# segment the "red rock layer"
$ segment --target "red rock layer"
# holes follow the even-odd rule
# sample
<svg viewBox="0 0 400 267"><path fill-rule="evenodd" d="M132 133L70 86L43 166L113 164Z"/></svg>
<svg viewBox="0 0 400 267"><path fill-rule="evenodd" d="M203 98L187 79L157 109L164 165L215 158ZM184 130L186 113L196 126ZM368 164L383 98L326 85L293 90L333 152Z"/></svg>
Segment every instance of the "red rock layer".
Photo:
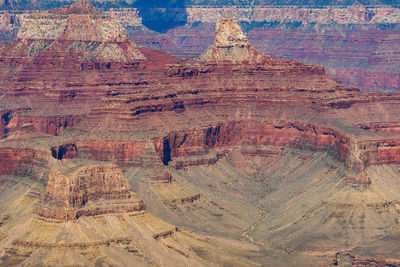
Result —
<svg viewBox="0 0 400 267"><path fill-rule="evenodd" d="M61 173L58 169L50 173L45 196L40 205L36 208L36 213L42 217L59 220L74 220L84 216L93 216L111 213L120 213L145 210L145 206L144 202L136 198L132 192L128 181L124 178L121 170L116 165L91 165L82 167L72 171L69 170L65 173Z"/></svg>
<svg viewBox="0 0 400 267"><path fill-rule="evenodd" d="M400 134L400 122L373 122L371 123L367 123L356 125L356 126L368 131L375 132L387 133Z"/></svg>
<svg viewBox="0 0 400 267"><path fill-rule="evenodd" d="M123 176L121 170L114 166L94 166L84 167L73 173L71 175L65 176L56 171L50 174L46 190L46 194L50 197L61 201L67 205L67 207L81 207L90 201L96 200L100 198L107 199L127 199L131 197L130 185Z"/></svg>
<svg viewBox="0 0 400 267"><path fill-rule="evenodd" d="M51 163L51 157L49 152L37 149L27 148L3 147L0 150L0 174L12 175L25 176L29 176L34 179L46 181L47 179L49 171L49 167Z"/></svg>
<svg viewBox="0 0 400 267"><path fill-rule="evenodd" d="M2 107L1 111L0 137L4 138L9 133L18 130L21 125L28 122L33 123L38 130L55 135L60 135L65 128L72 126L84 117L97 102L104 96L117 94L120 90L135 91L143 85L148 83L147 77L154 75L146 69L153 70L162 68L166 63L177 63L178 59L165 53L140 49L128 39L124 28L108 16L98 11L92 6L86 3L77 3L71 6L32 15L25 19L21 27L16 41L10 45L0 50L0 86Z"/></svg>
<svg viewBox="0 0 400 267"><path fill-rule="evenodd" d="M83 115L73 115L73 114L62 116L22 116L15 112L13 116L8 125L3 128L8 132L13 132L21 127L24 123L30 123L34 125L36 129L42 132L53 135L57 136L62 135L63 130L68 127L71 127L82 119Z"/></svg>
<svg viewBox="0 0 400 267"><path fill-rule="evenodd" d="M196 156L201 156L216 148L227 148L235 146L264 146L289 147L314 150L325 149L332 147L336 152L338 160L345 162L349 169L357 170L359 171L370 165L383 164L400 164L400 139L394 138L385 138L358 140L351 136L337 129L295 121L290 122L286 121L276 122L244 121L239 122L221 123L212 127L181 132L170 132L169 135L163 138L155 138L155 144L158 154L162 161L166 164L174 158ZM191 165L202 165L200 163Z"/></svg>
<svg viewBox="0 0 400 267"><path fill-rule="evenodd" d="M40 52L26 65L15 62L17 74L10 83L17 88L5 95L7 99L16 100L29 93L33 99L13 108L16 115L12 118L3 112L2 129L16 130L20 122L33 121L41 131L59 135L64 127L72 124L74 136L88 135L88 138L73 137L71 142L51 146L58 159L67 158L78 157L103 161L112 161L121 166L137 165L150 166L160 160L166 164L173 158L191 156L202 156L214 148L248 145L294 146L302 148L323 149L334 147L339 160L346 162L349 167L360 170L370 164L398 162L397 139L392 137L378 137L368 134L368 138L359 138L363 130L350 128L356 123L349 117L358 115L355 107L377 103L387 103L393 107L400 101L400 93L361 93L359 89L345 86L326 76L323 67L279 59L256 52L234 21L225 21L218 29L214 44L203 57L163 67L168 63L175 63L176 59L166 54L160 54L154 51L142 50L149 60L137 62L112 62L108 65L96 60L91 63L77 60L68 61L71 41L78 30L69 31L51 47ZM208 163L219 159L207 158L181 161L179 166ZM18 42L6 48L17 56L30 46L29 41L18 50ZM345 125L335 126L343 110L349 110L349 116L341 115ZM52 108L50 114L38 114L42 104ZM84 38L104 38L97 34L99 29L89 23L88 27L95 27L94 35L88 34ZM242 55L253 55L250 61ZM84 47L81 52L86 54L88 47ZM121 37L121 48L126 40ZM14 61L8 57L7 64ZM36 19L48 19L40 16ZM121 36L110 36L115 39Z"/></svg>
<svg viewBox="0 0 400 267"><path fill-rule="evenodd" d="M146 207L145 203L142 201L134 202L131 203L118 205L118 204L106 206L97 207L89 209L59 209L51 208L40 206L35 209L35 213L42 218L46 218L54 220L62 221L66 221L75 220L81 217L88 216L95 216L107 214L113 214L124 213L137 212L144 211Z"/></svg>
<svg viewBox="0 0 400 267"><path fill-rule="evenodd" d="M335 139L339 134L328 128L316 127L312 125L308 125L298 122L270 122L248 121L241 121L237 122L223 123L207 128L203 130L194 130L187 132L172 132L166 137L162 139L158 138L155 141L157 150L160 157L164 162L171 158L199 155L206 153L210 149L221 147L240 146L268 145L277 146L301 146L310 144L312 148L317 149L326 147L335 144Z"/></svg>
<svg viewBox="0 0 400 267"><path fill-rule="evenodd" d="M154 160L156 156L154 152L154 148L151 140L137 140L133 139L129 140L105 140L83 139L76 142L76 146L79 151L79 156L85 158L93 160L113 162L117 163L120 166L128 166L133 165L148 166L154 164Z"/></svg>

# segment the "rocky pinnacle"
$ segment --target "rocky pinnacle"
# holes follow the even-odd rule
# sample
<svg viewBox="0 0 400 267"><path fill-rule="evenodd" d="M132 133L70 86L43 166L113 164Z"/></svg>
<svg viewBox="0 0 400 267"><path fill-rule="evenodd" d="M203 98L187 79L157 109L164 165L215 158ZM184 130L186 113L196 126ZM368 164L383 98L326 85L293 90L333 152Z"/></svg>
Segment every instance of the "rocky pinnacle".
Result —
<svg viewBox="0 0 400 267"><path fill-rule="evenodd" d="M252 63L260 62L264 56L259 52L252 47L249 42L246 36L243 32L240 27L233 19L229 18L225 18L216 24L216 33L215 37L214 44L209 47L206 51L196 58L196 60L207 61L230 61L235 63L242 62L246 61Z"/></svg>

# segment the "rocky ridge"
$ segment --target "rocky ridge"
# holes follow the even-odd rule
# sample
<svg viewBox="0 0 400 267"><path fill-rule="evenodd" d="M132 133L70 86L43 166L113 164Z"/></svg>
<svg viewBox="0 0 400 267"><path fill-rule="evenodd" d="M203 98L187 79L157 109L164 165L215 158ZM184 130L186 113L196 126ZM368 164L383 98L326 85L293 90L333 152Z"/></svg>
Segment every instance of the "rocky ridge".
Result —
<svg viewBox="0 0 400 267"><path fill-rule="evenodd" d="M264 56L256 50L252 47L251 47L249 42L237 23L230 18L226 18L219 22L216 26L216 32L214 44L196 58L197 60L208 61L222 61L227 60L235 63L240 62L247 61L253 64L260 61Z"/></svg>
<svg viewBox="0 0 400 267"><path fill-rule="evenodd" d="M51 43L57 40L58 43L65 42L69 43L66 50L75 55L81 51L85 52L80 60L88 62L104 61L108 62L112 61L129 63L138 59L144 59L144 56L132 42L128 41L125 29L117 22L111 19L111 17L102 14L87 2L82 1L67 7L57 9L47 12L34 14L24 20L17 35L17 39L20 39L22 44L28 43L27 51L20 51L27 56L33 57L48 49L53 45L57 47L57 43Z"/></svg>
<svg viewBox="0 0 400 267"><path fill-rule="evenodd" d="M374 260L379 263L396 262L400 257L398 246L386 240L396 240L398 217L398 165L400 161L400 144L396 122L400 120L399 104L400 95L396 93L365 93L356 88L344 85L326 75L323 67L263 55L252 47L238 25L232 19L225 19L217 26L214 44L199 59L180 61L164 53L140 49L146 58L130 66L125 64L105 65L76 65L78 70L64 69L69 76L64 83L57 78L57 69L48 68L49 61L39 60L30 66L23 56L4 72L16 70L15 78L2 85L1 106L0 175L1 205L0 242L2 263L41 264L52 265L63 253L67 255L65 262L75 262L78 254L82 265L103 262L122 265L132 262L145 265L174 265L180 261L190 265L225 264L256 264L268 261L308 264L312 262L322 266L335 261L344 251L360 262ZM74 7L51 11L59 17L71 13ZM90 6L82 6L89 9L89 16L104 17ZM45 51L35 56L35 60L54 57ZM76 26L67 35L79 40ZM236 239L235 247L223 245L221 251L216 244L227 244ZM66 51L63 45L56 49L61 54ZM14 51L16 43L4 48ZM62 33L54 41L61 42ZM58 61L67 64L62 56Z"/></svg>
<svg viewBox="0 0 400 267"><path fill-rule="evenodd" d="M200 5L170 8L170 19L175 22L184 21L178 25L168 22L173 28L162 34L144 28L137 8L118 8L107 10L108 14L128 28L129 37L139 44L152 49L161 49L186 58L193 57L199 54L212 43L213 39L212 27L224 17L231 17L245 28L252 43L261 52L298 61L322 65L326 67L329 74L339 78L344 83L360 87L365 90L393 90L400 87L396 52L398 36L399 8L387 6L343 5L342 1L336 5L315 7L309 6L270 6L256 5L252 6L240 5L236 6ZM0 25L1 40L6 44L11 42L15 37L22 21L31 14L32 10L18 11L4 11ZM146 15L147 19L152 20L158 13ZM159 21L155 20L150 23L156 25ZM181 18L181 14L186 14L186 18ZM202 34L194 35L194 31Z"/></svg>
<svg viewBox="0 0 400 267"><path fill-rule="evenodd" d="M103 165L96 165L92 166L86 166L76 169L72 173L62 174L58 169L49 174L49 178L46 189L46 193L41 203L35 212L41 217L58 220L75 220L82 216L92 216L110 213L138 212L145 210L145 203L136 198L131 190L128 182L123 176L122 172L117 166Z"/></svg>

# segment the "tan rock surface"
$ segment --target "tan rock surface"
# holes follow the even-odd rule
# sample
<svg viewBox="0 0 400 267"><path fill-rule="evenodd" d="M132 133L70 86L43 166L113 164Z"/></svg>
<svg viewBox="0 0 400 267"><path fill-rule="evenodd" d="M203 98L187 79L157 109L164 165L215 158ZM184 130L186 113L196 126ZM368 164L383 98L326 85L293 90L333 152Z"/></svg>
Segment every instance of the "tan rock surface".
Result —
<svg viewBox="0 0 400 267"><path fill-rule="evenodd" d="M1 61L16 75L2 84L1 98L0 183L0 242L2 264L53 264L65 254L65 265L78 254L81 263L112 265L136 264L169 266L188 265L260 265L266 262L288 266L326 266L347 255L358 262L374 259L379 263L393 263L400 259L398 236L400 140L397 127L400 117L398 93L363 93L357 88L345 86L326 75L322 67L262 55L252 48L238 26L231 20L222 20L217 29L216 43L204 55L204 60L177 61L165 53L143 50L149 60L111 64L101 61L79 61L101 53L86 42L66 38L98 40L121 38L102 30L97 22L105 18L88 6L74 5L47 13L47 17L77 17L76 21L66 23L72 26L59 35L50 49L43 39L27 50L31 41L18 41L4 50L21 56ZM26 51L31 51L35 59L26 66ZM121 58L113 49L107 59ZM83 27L91 30L86 35L77 31ZM77 61L67 61L79 50ZM76 49L68 55L72 44ZM35 19L45 19L41 13ZM115 42L122 49L126 45Z"/></svg>
<svg viewBox="0 0 400 267"><path fill-rule="evenodd" d="M225 18L217 23L216 27L214 44L210 46L207 50L197 57L196 60L207 61L225 61L225 60L237 63L246 61L247 62L254 63L259 62L263 60L264 56L252 47L244 34L237 23L233 19L229 18Z"/></svg>

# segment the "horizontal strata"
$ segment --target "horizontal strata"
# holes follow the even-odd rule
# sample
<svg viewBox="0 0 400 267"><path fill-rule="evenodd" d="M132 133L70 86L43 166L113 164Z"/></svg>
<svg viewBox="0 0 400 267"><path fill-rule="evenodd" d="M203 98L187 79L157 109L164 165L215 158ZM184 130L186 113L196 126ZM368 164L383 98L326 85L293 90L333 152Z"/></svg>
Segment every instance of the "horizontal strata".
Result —
<svg viewBox="0 0 400 267"><path fill-rule="evenodd" d="M76 220L81 217L88 216L95 216L109 214L127 213L143 211L145 210L146 206L144 202L140 200L136 203L132 202L133 203L118 204L103 206L89 208L73 209L66 210L64 209L59 209L48 207L38 206L35 210L35 214L43 218L55 220L60 221L65 221Z"/></svg>
<svg viewBox="0 0 400 267"><path fill-rule="evenodd" d="M126 238L117 238L109 239L104 241L100 241L76 243L71 243L67 244L63 243L57 244L53 243L37 242L28 241L17 239L13 241L13 245L25 247L30 248L87 248L92 247L109 246L114 243L132 242L132 238L124 237Z"/></svg>
<svg viewBox="0 0 400 267"><path fill-rule="evenodd" d="M265 53L280 57L299 61L324 65L330 75L337 77L344 83L360 87L366 90L397 90L400 86L397 48L399 27L399 9L388 6L376 6L320 7L316 8L292 6L261 6L257 5L250 7L237 6L233 7L227 6L220 7L210 6L190 6L186 8L169 9L172 20L179 21L175 27L163 35L143 29L142 19L138 14L138 10L134 8L110 9L108 14L123 25L128 27L128 33L131 39L143 46L154 49L161 49L186 58L196 56L212 42L213 34L211 29L216 22L225 17L231 17L249 27L248 32L249 38L258 49ZM16 14L9 10L0 17L0 27L6 32L0 42L11 43L23 19L31 14L32 10ZM146 19L152 19L151 12Z"/></svg>
<svg viewBox="0 0 400 267"><path fill-rule="evenodd" d="M168 164L172 159L177 169L192 166L215 163L222 155L209 158L208 154L216 149L228 149L239 146L264 146L289 147L312 150L323 150L330 149L334 151L338 160L346 163L348 169L361 170L370 165L385 164L400 164L400 140L396 138L371 138L363 140L359 140L350 134L344 132L339 129L297 121L268 121L244 120L221 123L207 127L168 132L166 136L153 137L152 140L90 140L82 139L75 143L60 145L59 149L66 146L65 158L52 154L53 148L49 147L47 152L33 148L18 148L6 147L0 148L0 155L4 160L0 164L1 174L22 174L25 164L27 169L33 165L37 166L39 175L42 173L37 163L39 159L38 155L42 153L44 157L42 163L44 170L52 160L63 160L73 153L73 158L78 158L110 162L114 162L121 166L153 166L159 164ZM263 155L266 151L259 150L250 152L255 155ZM33 176L32 169L25 172ZM68 152L68 147L72 147L72 152ZM189 158L185 161L181 159Z"/></svg>
<svg viewBox="0 0 400 267"><path fill-rule="evenodd" d="M41 181L46 181L48 177L49 172L48 168L51 164L52 160L49 151L45 151L40 149L34 148L24 148L8 147L4 147L0 149L0 174L5 175L10 175L29 176L36 180Z"/></svg>
<svg viewBox="0 0 400 267"><path fill-rule="evenodd" d="M20 89L10 92L11 98L28 94L39 99L43 93L46 99L37 102L36 110L43 104L57 102L54 108L65 107L66 115L46 115L41 116L29 115L30 110L6 110L2 115L3 137L27 122L34 123L37 129L57 136L67 127L73 127L72 140L51 146L49 150L54 159L81 158L114 162L122 166L133 164L150 166L155 162L167 164L173 158L188 156L192 153L204 154L206 150L222 146L255 145L269 145L278 146L297 145L319 149L331 146L335 148L339 160L345 161L350 168L361 169L371 164L392 163L398 162L397 149L399 143L397 137L355 137L343 127L331 127L333 115L329 124L305 122L294 115L286 120L278 117L274 120L268 113L293 106L306 107L308 114L333 113L359 105L379 102L400 101L400 93L362 93L359 89L345 86L326 76L323 67L264 56L252 47L234 20L224 19L217 28L215 43L204 53L194 60L163 66L174 60L165 56L164 64L155 71L151 69L151 58L157 57L147 50L146 59L133 69L125 68L117 62L113 68L99 62L90 67L87 63L76 61L65 70L69 73L68 80L59 82L53 69L42 68L53 58L52 49L61 55L56 61L64 65L69 56L65 51L77 38L72 31L71 40L63 38L63 33L52 38L58 45L37 55L32 68L24 68L12 82ZM73 14L68 8L40 15L31 15L31 24L44 19L52 20ZM217 157L178 163L177 168L216 161ZM138 135L143 138L101 138L105 130L111 134ZM244 107L241 112L254 114L248 118L235 119L235 106ZM203 118L201 113L212 109L218 118ZM98 42L95 32L104 33L104 29L94 27L91 41ZM194 119L200 120L205 127L194 127L190 122ZM20 37L34 40L42 38L28 35L23 30ZM71 110L84 106L82 114L70 114ZM97 15L90 15L89 21L104 18ZM239 56L250 55L248 65ZM7 47L4 51L14 51L18 44ZM220 143L206 139L212 135L215 140L225 140ZM53 81L55 85L47 89L47 81ZM127 36L122 35L123 41L117 43L123 46ZM87 138L75 137L82 133L87 134ZM44 81L36 81L39 73ZM25 87L31 83L31 90ZM20 48L23 53L27 47ZM55 70L61 72L62 67Z"/></svg>
<svg viewBox="0 0 400 267"><path fill-rule="evenodd" d="M225 17L231 17L237 21L272 21L282 21L282 18L289 22L297 22L301 21L308 22L312 22L327 23L327 21L332 21L345 24L351 23L355 24L376 23L400 23L400 8L385 6L370 6L324 7L316 8L293 6L276 6L278 7L257 5L252 7L232 6L217 7L209 6L190 6L186 8L170 8L170 10L176 10L175 17L177 21L185 19L184 15L186 10L187 21L190 23L199 22L212 22L216 23ZM118 8L105 11L105 13L118 21L125 26L140 26L142 23L142 19L136 8ZM10 21L12 11L1 11L0 17L3 27L10 27L14 25ZM27 13L16 12L16 16L13 22L22 20L33 11L24 11Z"/></svg>
<svg viewBox="0 0 400 267"><path fill-rule="evenodd" d="M384 238L397 236L399 202L398 167L383 164L400 163L400 139L395 130L383 133L370 123L379 121L392 122L400 121L399 93L364 94L357 88L346 86L327 76L323 67L265 56L253 47L233 19L225 19L217 25L215 42L197 58L183 62L164 53L140 49L146 58L128 62L114 61L114 57L101 57L88 63L86 55L97 55L98 49L107 47L110 40L102 40L108 34L92 24L107 17L99 14L89 6L93 13L85 17L85 9L73 11L81 17L74 23L64 17L71 9L56 10L57 16L39 15L30 17L32 25L51 19L54 41L50 48L40 32L32 32L31 39L21 39L4 50L2 75L12 75L11 79L3 79L0 100L2 104L0 154L0 167L3 202L10 215L0 218L1 227L8 236L1 236L3 244L14 246L6 254L6 261L23 261L28 264L58 257L55 253L74 252L69 259L101 260L115 257L118 262L126 259L150 259L150 264L165 263L166 257L178 251L173 257L212 259L212 254L205 253L212 239L199 237L192 242L190 232L175 233L176 227L162 222L145 211L145 200L149 211L191 231L238 239L245 237L254 242L274 245L273 251L316 252L332 251L331 255L344 249L370 245L369 240L379 242ZM29 184L10 189L17 179L47 181L45 194L31 190ZM122 236L130 238L124 246L107 246ZM88 45L81 44L79 28L91 29L82 39L90 40ZM55 25L58 16L68 29L62 33ZM102 248L88 254L80 251L90 246ZM18 255L18 247L34 252L28 255ZM158 242L153 240L174 234L174 238ZM128 43L116 40L114 44L121 48ZM7 196L19 194L17 202ZM24 59L14 63L12 57ZM156 248L166 245L165 252ZM139 199L132 188L145 199ZM139 249L144 256L135 254Z"/></svg>
<svg viewBox="0 0 400 267"><path fill-rule="evenodd" d="M217 148L228 148L234 146L265 146L288 147L316 150L333 148L336 153L338 160L345 162L349 169L361 170L370 165L383 164L400 163L400 140L395 138L389 139L379 139L357 140L337 129L305 123L297 121L290 122L286 121L274 122L246 121L236 121L238 122L221 123L211 127L183 132L172 132L163 138L155 138L155 143L157 151L162 161L166 164L174 158L193 156L207 154L209 150Z"/></svg>

